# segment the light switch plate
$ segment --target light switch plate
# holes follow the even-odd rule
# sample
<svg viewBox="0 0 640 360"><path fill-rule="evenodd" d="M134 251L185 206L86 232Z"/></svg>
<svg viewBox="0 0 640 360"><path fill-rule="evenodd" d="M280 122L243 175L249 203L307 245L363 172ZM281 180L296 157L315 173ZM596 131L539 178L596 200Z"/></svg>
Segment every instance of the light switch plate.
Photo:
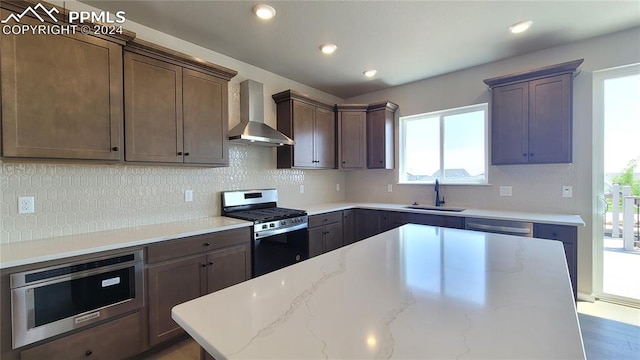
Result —
<svg viewBox="0 0 640 360"><path fill-rule="evenodd" d="M387 192L391 192L393 191L393 187L392 184L387 184Z"/></svg>
<svg viewBox="0 0 640 360"><path fill-rule="evenodd" d="M572 198L572 186L562 186L562 197L567 198Z"/></svg>
<svg viewBox="0 0 640 360"><path fill-rule="evenodd" d="M300 194L303 194L304 192L304 185L302 184L299 186L299 190Z"/></svg>
<svg viewBox="0 0 640 360"><path fill-rule="evenodd" d="M184 197L185 195L185 202L192 202L193 200L193 190L185 190Z"/></svg>
<svg viewBox="0 0 640 360"><path fill-rule="evenodd" d="M512 196L512 186L500 186L499 188L499 192L500 196Z"/></svg>

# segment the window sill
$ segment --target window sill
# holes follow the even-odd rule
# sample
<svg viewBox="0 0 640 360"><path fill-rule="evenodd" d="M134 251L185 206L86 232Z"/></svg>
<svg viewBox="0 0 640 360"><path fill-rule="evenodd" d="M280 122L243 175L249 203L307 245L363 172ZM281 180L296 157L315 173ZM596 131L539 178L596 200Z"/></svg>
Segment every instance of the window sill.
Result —
<svg viewBox="0 0 640 360"><path fill-rule="evenodd" d="M445 182L439 182L439 185L454 186L493 186L489 183L465 183ZM397 182L397 185L421 185L434 186L436 182Z"/></svg>

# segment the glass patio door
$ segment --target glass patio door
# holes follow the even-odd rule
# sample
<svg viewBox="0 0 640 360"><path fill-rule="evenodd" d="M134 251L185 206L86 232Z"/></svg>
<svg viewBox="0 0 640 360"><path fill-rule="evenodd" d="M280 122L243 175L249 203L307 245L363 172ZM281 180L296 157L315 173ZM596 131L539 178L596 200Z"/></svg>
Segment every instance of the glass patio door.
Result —
<svg viewBox="0 0 640 360"><path fill-rule="evenodd" d="M594 246L594 290L597 298L633 305L640 306L640 215L637 211L640 207L640 121L640 63L622 67L594 72L593 79L594 92L593 135L593 169L594 195L597 199L594 203L594 224L593 228Z"/></svg>

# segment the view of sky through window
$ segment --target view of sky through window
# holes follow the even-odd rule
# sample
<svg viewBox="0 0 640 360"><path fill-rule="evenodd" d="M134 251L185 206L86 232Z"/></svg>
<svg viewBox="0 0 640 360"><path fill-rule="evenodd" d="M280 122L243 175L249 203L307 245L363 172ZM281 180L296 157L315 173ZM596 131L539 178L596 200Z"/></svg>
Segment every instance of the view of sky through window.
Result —
<svg viewBox="0 0 640 360"><path fill-rule="evenodd" d="M486 151L487 103L430 113L401 117L400 183L431 183L438 179L444 183L486 183L487 156Z"/></svg>

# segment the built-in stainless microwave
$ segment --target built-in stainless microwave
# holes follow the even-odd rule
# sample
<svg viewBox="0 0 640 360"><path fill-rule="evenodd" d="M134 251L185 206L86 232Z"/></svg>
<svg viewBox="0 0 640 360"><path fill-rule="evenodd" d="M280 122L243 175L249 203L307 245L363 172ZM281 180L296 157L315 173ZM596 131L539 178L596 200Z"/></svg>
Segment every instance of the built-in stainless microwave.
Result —
<svg viewBox="0 0 640 360"><path fill-rule="evenodd" d="M143 254L141 249L135 251L101 257L13 274L10 276L12 317L12 345L14 349L78 328L92 324L142 307L144 303L143 298Z"/></svg>

